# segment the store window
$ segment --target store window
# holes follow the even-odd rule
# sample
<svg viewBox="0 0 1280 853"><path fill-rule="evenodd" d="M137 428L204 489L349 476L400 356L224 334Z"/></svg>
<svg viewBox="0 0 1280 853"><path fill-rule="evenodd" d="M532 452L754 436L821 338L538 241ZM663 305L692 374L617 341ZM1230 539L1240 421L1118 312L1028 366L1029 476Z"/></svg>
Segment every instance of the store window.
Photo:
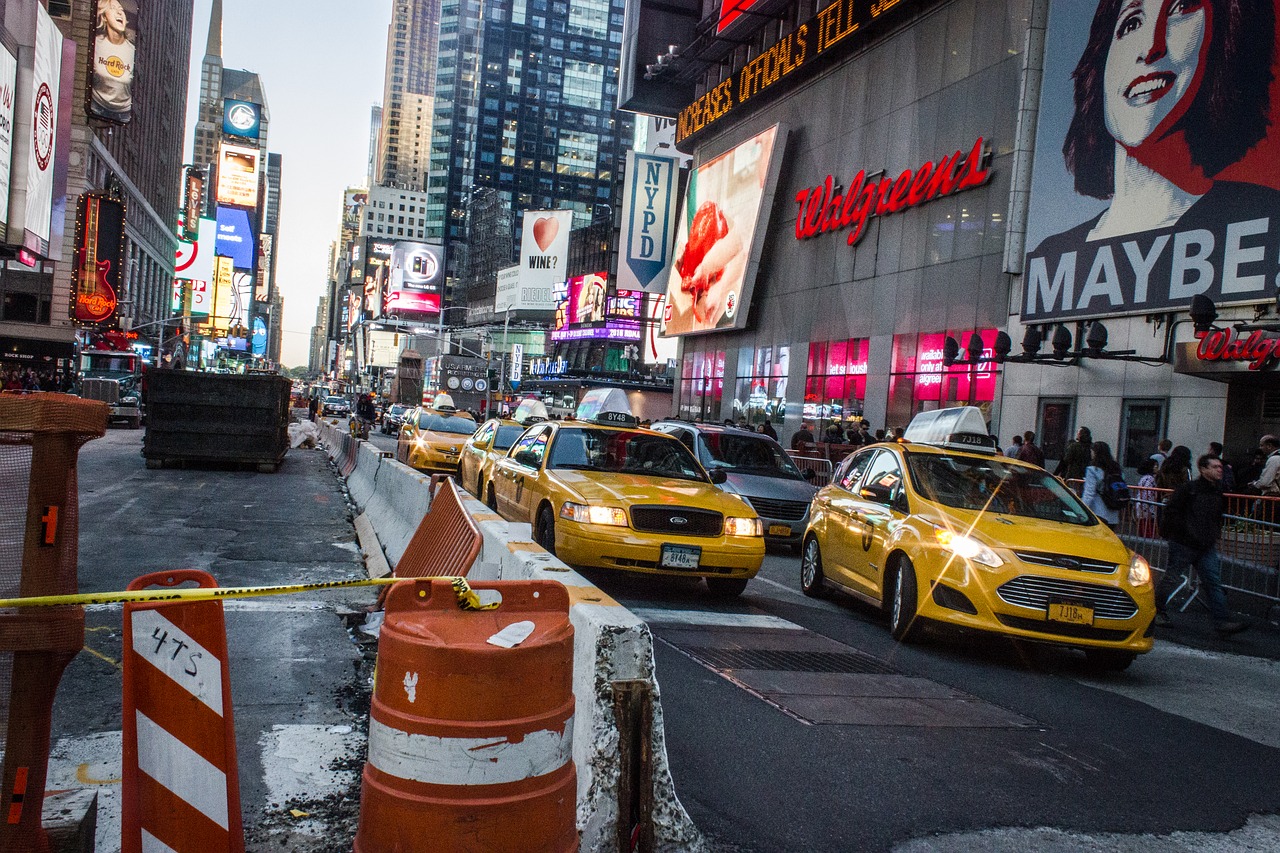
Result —
<svg viewBox="0 0 1280 853"><path fill-rule="evenodd" d="M1061 460L1065 452L1066 445L1073 437L1074 428L1075 400L1068 398L1061 399L1040 399L1037 433L1037 442L1045 455L1047 462ZM1006 444L1012 441L1012 433L1001 438ZM1021 427L1022 431L1032 427Z"/></svg>
<svg viewBox="0 0 1280 853"><path fill-rule="evenodd" d="M1165 437L1166 428L1165 419L1166 402L1162 400L1141 400L1127 399L1123 400L1120 443L1122 450L1120 458L1121 465L1126 468L1135 468L1145 459L1149 457L1156 451L1159 441Z"/></svg>
<svg viewBox="0 0 1280 853"><path fill-rule="evenodd" d="M832 421L841 425L842 429L862 418L865 398L869 343L867 339L849 339L825 342L812 342L809 346L803 413L804 420L814 425L816 435L820 435Z"/></svg>
<svg viewBox="0 0 1280 853"><path fill-rule="evenodd" d="M744 348L739 351L739 361L733 409L734 420L745 419L753 429L767 420L776 425L780 425L785 415L785 403L790 346Z"/></svg>
<svg viewBox="0 0 1280 853"><path fill-rule="evenodd" d="M721 350L704 352L684 352L681 371L679 417L690 421L713 422L719 420L723 393L725 357L725 352Z"/></svg>
<svg viewBox="0 0 1280 853"><path fill-rule="evenodd" d="M968 330L949 330L944 332L896 335L894 339L889 399L887 428L905 427L914 415L924 411L963 405L972 405L980 408L988 421L995 392L998 370L993 362L984 362L976 365L958 364L948 368L944 365L943 354L945 337L953 337L961 345L961 358L968 358L965 350L972 332ZM992 357L997 330L993 328L980 331L984 358Z"/></svg>

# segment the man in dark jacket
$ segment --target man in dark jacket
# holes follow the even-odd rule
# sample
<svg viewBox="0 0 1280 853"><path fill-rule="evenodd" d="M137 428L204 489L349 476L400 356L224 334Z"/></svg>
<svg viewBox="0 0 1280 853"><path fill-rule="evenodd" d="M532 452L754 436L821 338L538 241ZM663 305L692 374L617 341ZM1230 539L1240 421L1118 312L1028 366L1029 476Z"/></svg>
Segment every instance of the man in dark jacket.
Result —
<svg viewBox="0 0 1280 853"><path fill-rule="evenodd" d="M1045 461L1045 457L1043 452L1039 446L1035 444L1035 432L1029 430L1024 433L1024 440L1021 449L1019 450L1017 458L1022 461L1038 466L1043 467Z"/></svg>
<svg viewBox="0 0 1280 853"><path fill-rule="evenodd" d="M798 450L803 449L803 445L809 444L813 444L815 440L810 424L807 422L803 422L800 429L791 437L791 450Z"/></svg>
<svg viewBox="0 0 1280 853"><path fill-rule="evenodd" d="M1053 471L1054 475L1067 480L1082 480L1085 475L1085 469L1089 466L1091 459L1091 451L1093 442L1090 430L1086 427L1080 427L1076 437L1066 445L1063 456Z"/></svg>
<svg viewBox="0 0 1280 853"><path fill-rule="evenodd" d="M1232 619L1220 580L1220 559L1215 547L1220 535L1225 499L1222 486L1223 469L1221 460L1204 454L1196 462L1200 477L1178 487L1169 498L1161 513L1160 532L1169 544L1169 562L1155 593L1158 624L1169 624L1170 620L1166 609L1167 601L1179 582L1185 570L1194 567L1200 579L1217 632L1225 638L1248 628L1246 623Z"/></svg>

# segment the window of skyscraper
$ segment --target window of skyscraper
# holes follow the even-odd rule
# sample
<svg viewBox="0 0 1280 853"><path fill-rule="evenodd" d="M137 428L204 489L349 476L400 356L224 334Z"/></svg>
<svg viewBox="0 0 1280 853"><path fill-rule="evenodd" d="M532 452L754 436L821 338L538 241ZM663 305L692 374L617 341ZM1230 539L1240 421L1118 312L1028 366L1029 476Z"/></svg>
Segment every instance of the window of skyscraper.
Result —
<svg viewBox="0 0 1280 853"><path fill-rule="evenodd" d="M572 60L566 61L564 70L563 99L566 104L596 109L602 109L601 89L604 78L604 66L600 64Z"/></svg>
<svg viewBox="0 0 1280 853"><path fill-rule="evenodd" d="M598 138L596 134L567 131L562 131L559 137L559 147L556 170L558 174L594 178L596 174L596 159L598 147Z"/></svg>

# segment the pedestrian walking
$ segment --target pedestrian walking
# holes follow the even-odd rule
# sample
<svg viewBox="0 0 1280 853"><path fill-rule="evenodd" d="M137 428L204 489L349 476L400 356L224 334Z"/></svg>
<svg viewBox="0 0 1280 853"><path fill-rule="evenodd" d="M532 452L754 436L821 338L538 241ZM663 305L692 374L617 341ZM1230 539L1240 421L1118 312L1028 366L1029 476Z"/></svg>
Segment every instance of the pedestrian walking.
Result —
<svg viewBox="0 0 1280 853"><path fill-rule="evenodd" d="M1250 485L1257 490L1259 494L1266 496L1273 496L1280 495L1280 440L1274 435L1269 434L1263 436L1259 441L1259 451L1264 452L1266 456L1261 474Z"/></svg>
<svg viewBox="0 0 1280 853"><path fill-rule="evenodd" d="M1197 460L1198 478L1178 487L1169 498L1161 514L1160 531L1169 548L1169 561L1165 572L1156 590L1157 624L1170 624L1167 604L1183 572L1195 568L1218 633L1225 637L1246 630L1247 623L1231 618L1220 578L1220 560L1216 547L1220 535L1225 505L1225 497L1221 487L1222 461L1204 454Z"/></svg>
<svg viewBox="0 0 1280 853"><path fill-rule="evenodd" d="M1081 426L1075 438L1067 444L1062 458L1054 469L1053 474L1067 480L1076 480L1084 478L1086 469L1090 466L1094 443L1089 428Z"/></svg>
<svg viewBox="0 0 1280 853"><path fill-rule="evenodd" d="M1158 468L1166 461L1173 447L1172 441L1166 438L1162 440L1158 443L1157 451L1151 454L1150 458L1155 460Z"/></svg>
<svg viewBox="0 0 1280 853"><path fill-rule="evenodd" d="M1035 444L1036 432L1028 430L1024 433L1022 446L1018 452L1017 457L1020 460L1043 468L1045 460L1044 454L1040 447Z"/></svg>
<svg viewBox="0 0 1280 853"><path fill-rule="evenodd" d="M848 442L859 446L866 446L875 443L875 436L872 434L870 421L863 419L860 422L857 430L849 435Z"/></svg>
<svg viewBox="0 0 1280 853"><path fill-rule="evenodd" d="M1173 448L1161 464L1156 474L1156 486L1163 489L1173 490L1186 483L1191 481L1191 454L1189 448L1180 445Z"/></svg>
<svg viewBox="0 0 1280 853"><path fill-rule="evenodd" d="M1224 450L1223 445L1218 442L1210 442L1207 455L1222 461L1224 473L1223 478L1223 489L1225 493L1232 494L1236 493L1237 483L1233 466L1228 463L1223 456Z"/></svg>
<svg viewBox="0 0 1280 853"><path fill-rule="evenodd" d="M812 430L812 425L808 422L803 422L800 429L791 437L791 450L802 450L804 444L813 444L815 440Z"/></svg>
<svg viewBox="0 0 1280 853"><path fill-rule="evenodd" d="M1004 456L1012 458L1018 458L1023 445L1023 437L1020 435L1014 435L1011 444L1004 449Z"/></svg>
<svg viewBox="0 0 1280 853"><path fill-rule="evenodd" d="M1157 524L1158 506L1160 502L1156 488L1155 472L1157 467L1154 459L1149 458L1142 461L1138 467L1139 479L1134 491L1135 514L1138 522L1138 535L1145 538L1156 538L1158 534Z"/></svg>
<svg viewBox="0 0 1280 853"><path fill-rule="evenodd" d="M1108 504L1109 499L1106 495L1111 482L1118 478L1122 479L1122 470L1112 455L1108 444L1100 442L1091 442L1090 459L1082 474L1084 482L1082 500L1091 511L1113 529L1117 527L1120 517L1120 507Z"/></svg>
<svg viewBox="0 0 1280 853"><path fill-rule="evenodd" d="M309 412L309 417L312 422L316 422L318 419L320 408L320 398L317 394L313 394L309 400L308 406Z"/></svg>
<svg viewBox="0 0 1280 853"><path fill-rule="evenodd" d="M761 425L759 429L759 432L768 436L776 441L778 437L776 430L767 418Z"/></svg>

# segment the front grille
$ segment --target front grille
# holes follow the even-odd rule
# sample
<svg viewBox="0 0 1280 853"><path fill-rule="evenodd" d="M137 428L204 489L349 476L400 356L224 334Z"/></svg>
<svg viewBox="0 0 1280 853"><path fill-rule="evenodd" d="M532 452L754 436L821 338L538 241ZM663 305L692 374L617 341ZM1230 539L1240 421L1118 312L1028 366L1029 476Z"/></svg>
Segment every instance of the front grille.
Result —
<svg viewBox="0 0 1280 853"><path fill-rule="evenodd" d="M633 528L639 531L710 537L722 535L724 523L722 514L717 512L681 507L637 506L631 508L631 523Z"/></svg>
<svg viewBox="0 0 1280 853"><path fill-rule="evenodd" d="M863 674L896 674L896 670L888 664L870 655L856 651L850 652L801 651L770 649L728 649L709 647L683 647L686 653L710 667L719 670L756 670L800 672Z"/></svg>
<svg viewBox="0 0 1280 853"><path fill-rule="evenodd" d="M1019 560L1029 564L1052 567L1068 570L1081 571L1103 574L1113 573L1117 567L1115 563L1068 555L1043 552L1014 551Z"/></svg>
<svg viewBox="0 0 1280 853"><path fill-rule="evenodd" d="M1126 630L1101 628L1090 626L1067 624L1007 615L997 614L998 621L1009 627L1065 637L1106 641L1124 641L1132 632Z"/></svg>
<svg viewBox="0 0 1280 853"><path fill-rule="evenodd" d="M748 500L759 515L772 519L788 521L799 521L803 519L810 505L804 502L762 498L751 496Z"/></svg>
<svg viewBox="0 0 1280 853"><path fill-rule="evenodd" d="M1096 618L1121 620L1131 618L1139 611L1136 602L1122 589L1053 578L1025 575L1006 582L997 589L998 596L1008 604L1039 610L1046 610L1050 599L1058 599L1081 603L1093 609Z"/></svg>

